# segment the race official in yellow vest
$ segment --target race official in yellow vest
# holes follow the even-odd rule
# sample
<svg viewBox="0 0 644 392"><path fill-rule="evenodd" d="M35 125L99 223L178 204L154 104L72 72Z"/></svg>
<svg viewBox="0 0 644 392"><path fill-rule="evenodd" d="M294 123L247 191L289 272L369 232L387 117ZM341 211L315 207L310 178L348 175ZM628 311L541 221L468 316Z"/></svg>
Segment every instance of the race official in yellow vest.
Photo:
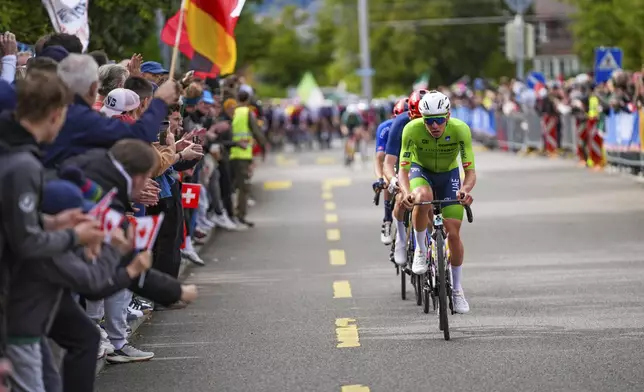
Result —
<svg viewBox="0 0 644 392"><path fill-rule="evenodd" d="M240 223L252 228L255 224L246 220L248 198L250 189L249 188L250 171L253 160L253 147L254 141L258 142L264 151L266 140L259 127L254 113L249 109L250 97L248 92L244 91L240 91L237 98L238 106L235 110L232 122L232 138L236 146L230 148L230 161L233 180L233 189L237 191L237 210L235 214L237 219Z"/></svg>
<svg viewBox="0 0 644 392"><path fill-rule="evenodd" d="M600 108L600 104L599 100L595 95L591 95L589 98L589 104L588 113L587 113L589 118L597 118L599 115Z"/></svg>

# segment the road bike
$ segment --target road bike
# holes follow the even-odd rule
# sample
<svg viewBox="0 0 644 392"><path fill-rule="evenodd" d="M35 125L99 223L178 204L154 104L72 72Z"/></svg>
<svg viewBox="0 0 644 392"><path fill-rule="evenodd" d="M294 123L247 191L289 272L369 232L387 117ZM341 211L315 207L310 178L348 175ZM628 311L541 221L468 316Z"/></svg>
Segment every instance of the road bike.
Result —
<svg viewBox="0 0 644 392"><path fill-rule="evenodd" d="M433 209L433 226L430 238L429 266L428 271L424 274L419 276L423 283L422 290L424 313L428 313L431 299L434 312L438 302L439 324L439 329L443 332L445 340L450 340L449 324L448 317L448 307L451 314L454 314L452 299L451 275L451 271L447 246L447 235L443 223L442 209L444 204L453 203L455 200L438 200L433 201L414 203L414 205L432 205ZM473 222L473 215L470 206L464 206L469 224Z"/></svg>
<svg viewBox="0 0 644 392"><path fill-rule="evenodd" d="M406 233L407 242L406 263L400 267L395 261L394 252L395 252L396 238L393 240L390 248L389 259L396 268L396 275L400 277L401 291L401 299L406 301L406 288L407 276L410 276L411 283L414 288L416 303L420 307L422 304L422 280L420 276L412 273L411 269L416 242L413 228L411 224L411 211L405 211L404 218L404 222ZM380 194L383 190L381 189L375 191L373 202L376 206L379 205ZM429 234L426 240L429 241Z"/></svg>

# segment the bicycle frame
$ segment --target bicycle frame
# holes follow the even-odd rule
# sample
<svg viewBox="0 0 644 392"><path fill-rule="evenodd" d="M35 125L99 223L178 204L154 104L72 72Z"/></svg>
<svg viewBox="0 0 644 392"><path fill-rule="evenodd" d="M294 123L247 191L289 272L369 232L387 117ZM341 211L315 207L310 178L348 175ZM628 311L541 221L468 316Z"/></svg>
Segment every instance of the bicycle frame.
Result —
<svg viewBox="0 0 644 392"><path fill-rule="evenodd" d="M424 285L423 292L424 312L429 313L429 301L431 297L434 310L436 310L438 301L439 313L439 329L443 331L445 340L450 340L448 317L448 312L454 314L452 299L450 256L448 252L448 235L444 227L442 212L442 204L453 203L453 200L440 200L436 201L416 203L413 205L432 205L433 216L433 226L431 236L432 241L431 245L431 251L429 259L429 269L423 276ZM467 216L468 222L472 222L473 218L470 206L464 206ZM443 247L442 248L439 255L439 247Z"/></svg>

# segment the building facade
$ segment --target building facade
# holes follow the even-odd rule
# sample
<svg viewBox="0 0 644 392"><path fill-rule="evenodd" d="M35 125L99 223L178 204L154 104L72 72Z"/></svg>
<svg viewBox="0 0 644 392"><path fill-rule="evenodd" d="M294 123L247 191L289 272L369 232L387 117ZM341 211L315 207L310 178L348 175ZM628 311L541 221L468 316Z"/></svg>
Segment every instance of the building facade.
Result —
<svg viewBox="0 0 644 392"><path fill-rule="evenodd" d="M535 71L543 73L547 79L555 79L561 75L565 77L578 74L583 71L579 58L574 54L574 39L571 27L572 21L571 17L577 10L572 6L556 0L534 0L534 16L531 21L536 25L536 53L532 63Z"/></svg>

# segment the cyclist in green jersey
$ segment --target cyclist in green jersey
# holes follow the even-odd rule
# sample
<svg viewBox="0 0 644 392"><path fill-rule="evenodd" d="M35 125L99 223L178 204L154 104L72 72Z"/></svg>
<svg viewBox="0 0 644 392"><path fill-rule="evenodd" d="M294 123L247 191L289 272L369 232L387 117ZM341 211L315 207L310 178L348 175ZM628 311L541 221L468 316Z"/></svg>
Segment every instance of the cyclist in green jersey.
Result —
<svg viewBox="0 0 644 392"><path fill-rule="evenodd" d="M470 310L461 285L462 267L464 250L460 235L460 229L464 211L462 204L469 205L473 200L470 194L476 182L475 168L470 127L461 120L450 118L450 102L448 97L437 91L431 91L424 95L419 105L419 109L423 117L412 121L405 126L402 137L402 146L400 158L400 184L403 194L402 204L410 210L414 203L436 200L454 200L454 203L444 204L443 211L444 223L448 236L448 241L451 254L450 261L452 273L454 311L458 313L466 313ZM431 205L415 207L411 218L416 237L416 247L411 271L419 275L427 272L427 247L425 240L431 214ZM458 159L459 153L465 174L462 185L460 176Z"/></svg>

